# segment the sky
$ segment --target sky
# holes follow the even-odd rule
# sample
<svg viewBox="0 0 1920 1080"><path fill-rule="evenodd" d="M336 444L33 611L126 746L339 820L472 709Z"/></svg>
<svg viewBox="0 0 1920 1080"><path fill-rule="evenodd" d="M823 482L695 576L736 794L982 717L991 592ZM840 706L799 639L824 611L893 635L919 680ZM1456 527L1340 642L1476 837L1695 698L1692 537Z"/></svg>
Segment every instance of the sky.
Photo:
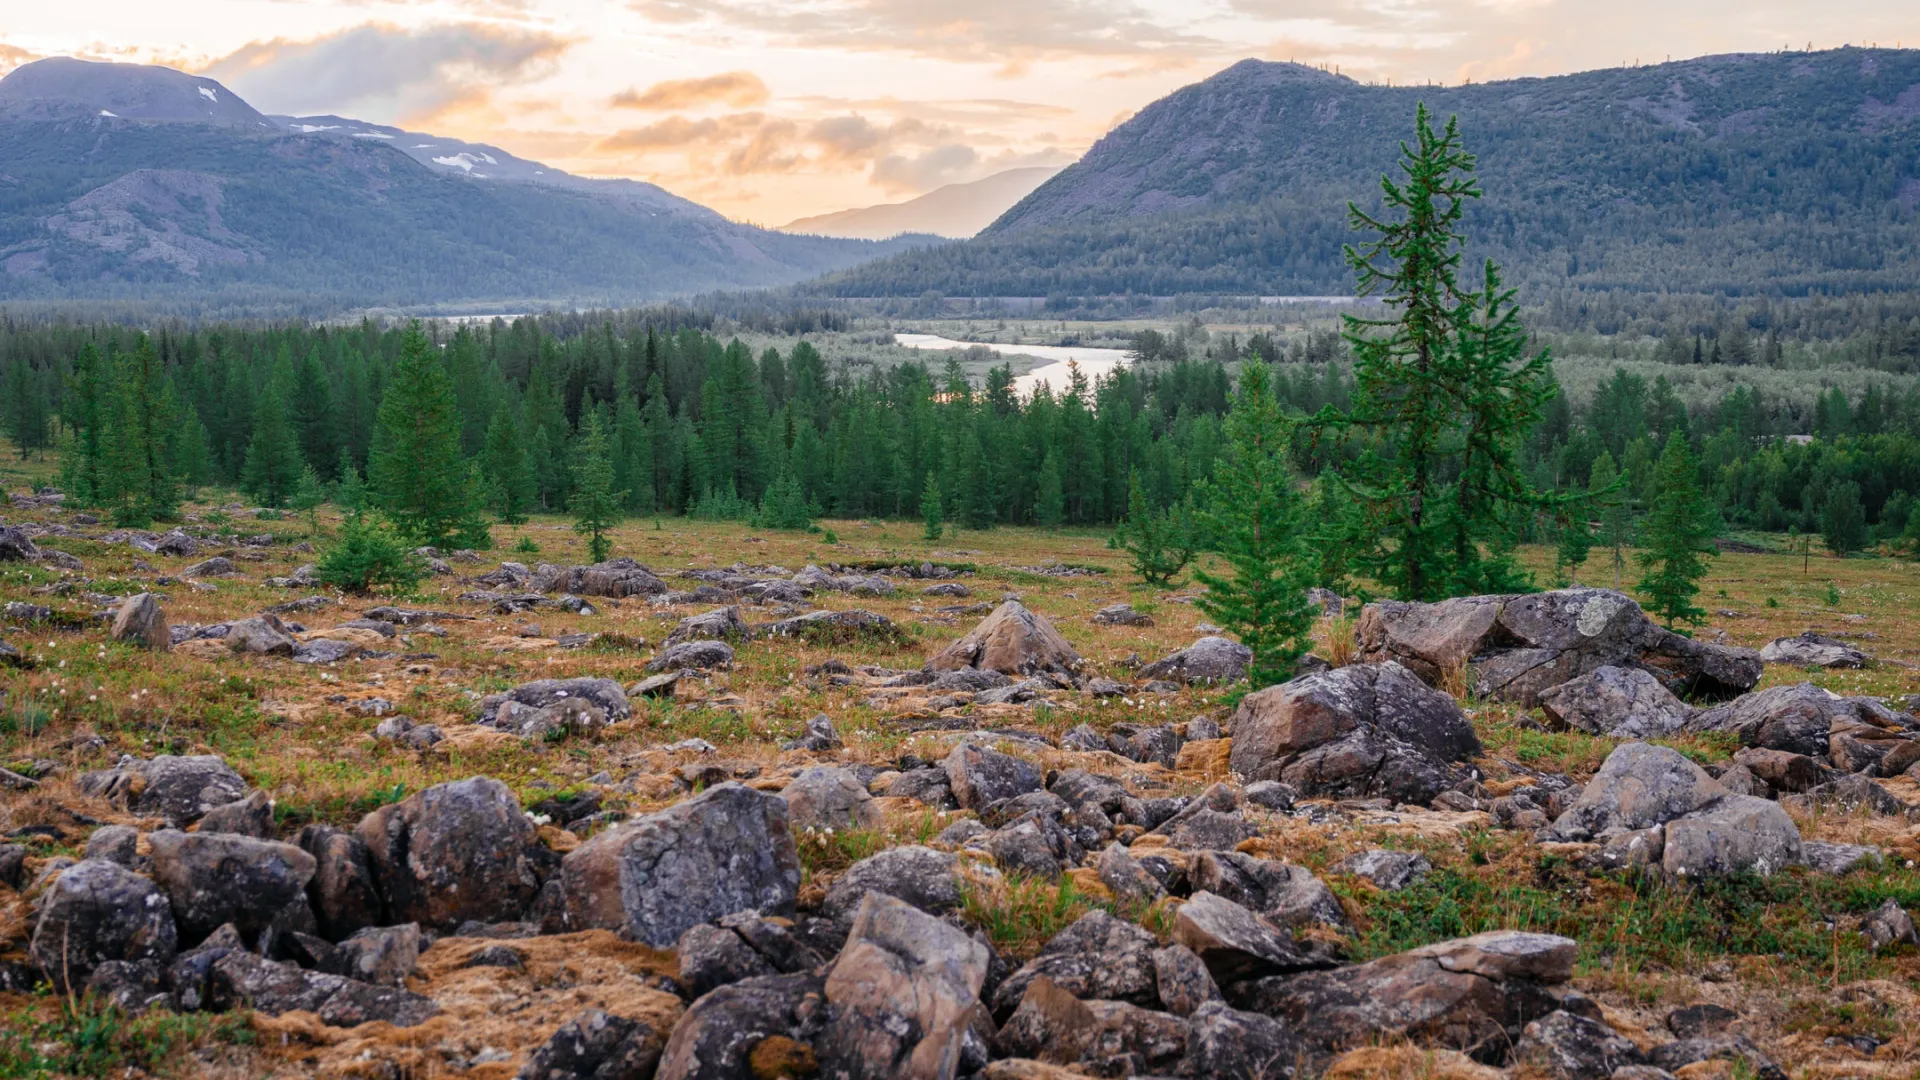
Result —
<svg viewBox="0 0 1920 1080"><path fill-rule="evenodd" d="M1068 163L1143 105L1247 57L1324 65L1363 81L1404 83L1544 75L1726 52L1920 43L1920 4L1912 0L1033 0L172 0L70 0L64 4L0 0L0 72L47 55L164 64L219 79L265 113L336 114L495 145L579 174L644 179L742 220L775 227L797 217L906 198L1015 166Z"/></svg>

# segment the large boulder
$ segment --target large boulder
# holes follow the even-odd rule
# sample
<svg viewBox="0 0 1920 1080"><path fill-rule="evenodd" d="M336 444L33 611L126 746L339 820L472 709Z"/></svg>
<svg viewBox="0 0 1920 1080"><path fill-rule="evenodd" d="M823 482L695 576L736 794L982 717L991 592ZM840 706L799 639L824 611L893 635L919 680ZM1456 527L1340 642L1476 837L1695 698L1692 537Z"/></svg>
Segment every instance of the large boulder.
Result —
<svg viewBox="0 0 1920 1080"><path fill-rule="evenodd" d="M1430 604L1382 600L1365 606L1355 632L1362 660L1396 660L1431 682L1438 682L1456 671L1465 671L1474 694L1534 706L1542 692L1604 666L1646 669L1677 695L1724 699L1748 691L1758 682L1763 666L1757 652L1697 641L1658 627L1629 597L1609 590L1578 588L1533 594L1463 597Z"/></svg>
<svg viewBox="0 0 1920 1080"><path fill-rule="evenodd" d="M686 641L705 640L744 640L751 632L749 626L741 616L739 606L727 606L684 618L667 637L664 644L670 647Z"/></svg>
<svg viewBox="0 0 1920 1080"><path fill-rule="evenodd" d="M1247 668L1252 660L1252 649L1224 637L1207 636L1180 650L1142 668L1136 673L1139 678L1149 680L1166 680L1183 683L1205 685L1222 685L1236 682L1245 677Z"/></svg>
<svg viewBox="0 0 1920 1080"><path fill-rule="evenodd" d="M467 920L491 922L517 920L540 890L533 850L537 843L534 828L507 786L489 777L477 777L433 786L366 815L354 830L366 848L389 920L446 928Z"/></svg>
<svg viewBox="0 0 1920 1080"><path fill-rule="evenodd" d="M958 928L893 897L873 892L861 902L845 945L827 975L824 988L831 1015L817 1044L823 1073L849 1080L952 1077L959 1074L970 1029L975 1025L991 955L987 947Z"/></svg>
<svg viewBox="0 0 1920 1080"><path fill-rule="evenodd" d="M381 1020L401 1028L415 1026L436 1015L440 1009L432 1000L404 989L370 984L335 974L306 970L289 963L278 963L241 949L228 951L211 965L212 1003L227 1007L244 1006L274 1017L292 1011L311 1011L324 1025L346 1028Z"/></svg>
<svg viewBox="0 0 1920 1080"><path fill-rule="evenodd" d="M939 914L957 910L962 903L958 859L952 854L917 845L904 845L884 850L854 864L834 879L825 896L823 910L828 916L843 921L851 920L866 894L876 892L902 899L923 911Z"/></svg>
<svg viewBox="0 0 1920 1080"><path fill-rule="evenodd" d="M1763 876L1802 862L1802 840L1795 825L1778 803L1751 795L1729 795L1708 806L1666 824L1662 867L1674 877L1695 878L1750 872Z"/></svg>
<svg viewBox="0 0 1920 1080"><path fill-rule="evenodd" d="M977 810L997 801L1040 790L1043 780L1038 769L1024 760L969 742L960 742L949 754L943 763L952 793L962 809Z"/></svg>
<svg viewBox="0 0 1920 1080"><path fill-rule="evenodd" d="M802 771L780 794L787 803L791 827L797 829L856 829L877 828L882 822L882 815L867 789L851 771L831 766L815 766Z"/></svg>
<svg viewBox="0 0 1920 1080"><path fill-rule="evenodd" d="M171 648L171 637L167 619L156 597L150 593L140 593L129 597L117 609L110 633L112 639L145 648L165 652Z"/></svg>
<svg viewBox="0 0 1920 1080"><path fill-rule="evenodd" d="M1037 956L1005 979L993 992L993 1013L1002 1018L1014 1012L1032 981L1044 977L1079 998L1119 1000L1151 1008L1159 1003L1155 954L1159 944L1151 932L1097 908L1084 915L1048 941Z"/></svg>
<svg viewBox="0 0 1920 1080"><path fill-rule="evenodd" d="M1431 688L1398 662L1353 665L1301 677L1243 697L1232 718L1231 768L1249 781L1279 780L1306 796L1387 797L1399 802L1426 803L1454 782L1453 764L1479 754L1480 745L1471 725L1452 698Z"/></svg>
<svg viewBox="0 0 1920 1080"><path fill-rule="evenodd" d="M187 945L196 944L224 924L232 923L249 941L273 924L286 908L302 900L317 865L313 856L296 846L234 834L161 830L149 835L153 880L167 893L180 936Z"/></svg>
<svg viewBox="0 0 1920 1080"><path fill-rule="evenodd" d="M32 561L40 558L40 551L23 529L17 526L0 525L0 562L13 561Z"/></svg>
<svg viewBox="0 0 1920 1080"><path fill-rule="evenodd" d="M1629 739L1644 739L1668 735L1679 729L1694 711L1645 670L1606 665L1540 693L1537 700L1549 719L1565 727L1597 735Z"/></svg>
<svg viewBox="0 0 1920 1080"><path fill-rule="evenodd" d="M1385 1039L1405 1039L1430 1047L1458 1050L1499 1063L1530 1022L1583 999L1563 988L1572 971L1578 944L1564 937L1515 931L1496 931L1436 944L1354 966L1260 980L1228 994L1235 1005L1277 1018L1295 1033L1313 1058L1323 1062L1336 1054Z"/></svg>
<svg viewBox="0 0 1920 1080"><path fill-rule="evenodd" d="M1807 682L1793 685L1778 686L1746 695L1722 705L1695 713L1684 726L1688 731L1725 731L1737 734L1744 745L1811 756L1825 756L1830 748L1830 737L1836 724L1852 721L1877 726L1891 714L1879 702L1864 698L1846 698Z"/></svg>
<svg viewBox="0 0 1920 1080"><path fill-rule="evenodd" d="M1804 667L1839 668L1860 668L1866 666L1869 658L1863 651L1847 643L1817 634L1810 630L1796 636L1775 639L1762 648L1759 654L1764 662Z"/></svg>
<svg viewBox="0 0 1920 1080"><path fill-rule="evenodd" d="M800 879L800 867L789 825L787 802L779 797L728 781L665 810L597 834L564 857L562 872L569 921L575 929L602 928L626 931L634 939L656 947L670 947L689 927L743 911L791 915Z"/></svg>
<svg viewBox="0 0 1920 1080"><path fill-rule="evenodd" d="M1707 806L1731 793L1699 766L1672 748L1643 743L1628 743L1615 748L1575 800L1550 827L1550 835L1559 840L1580 842L1652 828Z"/></svg>
<svg viewBox="0 0 1920 1080"><path fill-rule="evenodd" d="M740 1080L756 1076L754 1061L775 1055L768 1048L788 1050L811 1063L812 1054L806 1043L818 1033L824 996L824 977L812 973L755 977L718 988L695 1001L675 1026L664 1048L656 1076L658 1080ZM815 1069L761 1072L760 1076L805 1075Z"/></svg>
<svg viewBox="0 0 1920 1080"><path fill-rule="evenodd" d="M245 780L216 755L177 756L161 755L132 765L125 770L130 775L125 796L128 809L137 815L161 817L176 827L185 827L215 808L244 798L248 789Z"/></svg>
<svg viewBox="0 0 1920 1080"><path fill-rule="evenodd" d="M661 595L669 591L668 586L647 568L631 559L623 557L587 566L558 567L551 564L541 564L530 573L529 586L534 592L544 593L558 592L586 596L617 597Z"/></svg>
<svg viewBox="0 0 1920 1080"><path fill-rule="evenodd" d="M580 677L564 679L542 679L522 684L502 694L489 695L482 699L478 720L484 724L497 724L502 711L513 714L535 711L569 700L583 700L604 711L609 722L616 722L631 716L631 707L626 694L618 682L605 678Z"/></svg>
<svg viewBox="0 0 1920 1080"><path fill-rule="evenodd" d="M1044 616L1030 610L1017 600L1009 599L1001 604L969 633L946 647L927 662L928 671L943 672L972 668L988 669L1011 675L1032 675L1043 671L1072 675L1082 668L1084 661Z"/></svg>
<svg viewBox="0 0 1920 1080"><path fill-rule="evenodd" d="M28 951L59 993L79 992L95 969L105 963L117 961L166 965L177 950L177 930L167 895L150 880L106 859L86 859L62 870L45 892Z"/></svg>

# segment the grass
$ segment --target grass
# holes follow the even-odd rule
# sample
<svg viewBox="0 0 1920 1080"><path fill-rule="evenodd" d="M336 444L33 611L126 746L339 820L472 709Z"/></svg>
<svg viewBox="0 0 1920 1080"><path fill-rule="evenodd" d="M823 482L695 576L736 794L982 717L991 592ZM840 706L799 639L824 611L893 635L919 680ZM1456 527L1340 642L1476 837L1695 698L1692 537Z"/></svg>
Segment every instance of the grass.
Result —
<svg viewBox="0 0 1920 1080"><path fill-rule="evenodd" d="M212 1043L244 1046L252 1043L254 1034L244 1010L222 1014L179 1014L157 1009L137 1017L90 999L73 1000L42 999L7 1013L0 1025L0 1078L113 1077L132 1075L133 1069L163 1076L198 1076L201 1062L182 1051Z"/></svg>

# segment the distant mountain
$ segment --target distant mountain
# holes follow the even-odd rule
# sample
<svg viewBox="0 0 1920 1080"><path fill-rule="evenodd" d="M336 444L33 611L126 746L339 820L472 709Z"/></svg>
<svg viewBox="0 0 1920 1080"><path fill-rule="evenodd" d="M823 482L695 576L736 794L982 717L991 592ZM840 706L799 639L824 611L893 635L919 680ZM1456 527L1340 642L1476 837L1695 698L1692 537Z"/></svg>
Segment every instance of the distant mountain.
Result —
<svg viewBox="0 0 1920 1080"><path fill-rule="evenodd" d="M716 289L783 285L930 240L885 243L786 235L741 224L649 184L575 177L490 147L332 117L266 118L218 82L163 68L51 59L19 67L0 81L0 301L126 301L157 311L191 314L325 315L360 307L591 306L622 304Z"/></svg>
<svg viewBox="0 0 1920 1080"><path fill-rule="evenodd" d="M1006 170L972 182L947 185L907 201L859 208L799 219L780 228L782 232L862 239L881 240L905 234L929 234L956 239L974 236L1043 183L1061 171L1060 167L1040 166Z"/></svg>
<svg viewBox="0 0 1920 1080"><path fill-rule="evenodd" d="M1348 199L1372 207L1421 100L1440 117L1457 114L1469 149L1479 155L1485 198L1470 210L1468 227L1480 252L1498 257L1533 297L1555 289L1797 295L1813 292L1914 289L1920 274L1920 51L1852 48L1816 53L1720 56L1654 66L1454 87L1386 88L1297 65L1245 61L1146 107L972 240L867 264L807 288L843 296L998 295L1330 294L1351 292L1352 278L1342 259Z"/></svg>

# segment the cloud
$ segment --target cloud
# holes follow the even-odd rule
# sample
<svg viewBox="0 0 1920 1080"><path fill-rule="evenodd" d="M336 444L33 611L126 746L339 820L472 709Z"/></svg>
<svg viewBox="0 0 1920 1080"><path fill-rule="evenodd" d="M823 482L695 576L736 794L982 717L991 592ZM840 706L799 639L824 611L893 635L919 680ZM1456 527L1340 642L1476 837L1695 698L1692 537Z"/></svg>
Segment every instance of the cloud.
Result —
<svg viewBox="0 0 1920 1080"><path fill-rule="evenodd" d="M1229 53L1243 46L1193 32L1128 0L973 0L961 5L948 0L805 0L781 3L764 0L629 0L630 9L663 24L715 23L767 34L778 44L810 48L833 48L861 52L897 52L952 61L998 63L1007 73L1019 73L1039 59L1088 56L1136 58L1157 53L1192 58Z"/></svg>
<svg viewBox="0 0 1920 1080"><path fill-rule="evenodd" d="M708 77L657 82L644 91L624 90L614 95L609 103L614 107L663 112L719 104L737 107L750 107L766 103L770 97L769 89L759 77L748 71L732 71Z"/></svg>
<svg viewBox="0 0 1920 1080"><path fill-rule="evenodd" d="M544 31L477 24L444 24L415 29L370 23L304 42L278 38L253 42L206 67L201 73L222 80L263 111L278 113L347 113L371 120L395 123L419 122L442 112L487 101L498 88L543 77L572 42Z"/></svg>
<svg viewBox="0 0 1920 1080"><path fill-rule="evenodd" d="M0 73L8 72L13 69L41 58L40 56L25 49L0 41Z"/></svg>
<svg viewBox="0 0 1920 1080"><path fill-rule="evenodd" d="M890 155L875 161L870 178L874 184L890 191L901 192L921 192L973 176L981 157L973 147L956 143L937 147L916 156Z"/></svg>

